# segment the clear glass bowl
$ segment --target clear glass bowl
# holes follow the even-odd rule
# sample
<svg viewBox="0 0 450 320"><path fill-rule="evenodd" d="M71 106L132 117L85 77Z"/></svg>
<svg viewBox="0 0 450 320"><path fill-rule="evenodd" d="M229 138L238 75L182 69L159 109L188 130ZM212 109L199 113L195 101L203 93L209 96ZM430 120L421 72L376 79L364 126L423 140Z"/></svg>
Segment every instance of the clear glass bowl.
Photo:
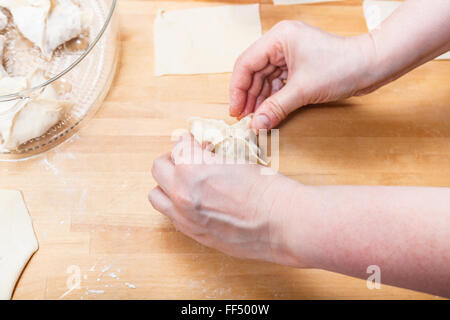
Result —
<svg viewBox="0 0 450 320"><path fill-rule="evenodd" d="M19 146L17 150L4 152L0 151L0 161L16 161L29 159L54 148L70 138L80 127L84 123L96 113L110 88L117 66L118 56L118 24L115 16L116 0L85 0L86 6L90 8L93 14L89 30L90 38L89 46L84 50L67 55L56 55L50 62L43 60L30 61L30 63L40 67L45 70L45 75L49 80L37 86L21 92L0 97L0 101L6 101L29 98L33 93L38 92L50 84L61 87L69 87L70 89L66 97L73 105L66 113L62 120L42 136L33 139Z"/></svg>

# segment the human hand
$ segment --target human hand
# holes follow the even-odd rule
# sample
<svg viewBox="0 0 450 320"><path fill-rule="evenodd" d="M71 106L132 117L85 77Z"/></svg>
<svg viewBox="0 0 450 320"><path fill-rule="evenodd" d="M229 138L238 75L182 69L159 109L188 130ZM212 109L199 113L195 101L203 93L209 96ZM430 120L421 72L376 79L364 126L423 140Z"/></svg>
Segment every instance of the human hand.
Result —
<svg viewBox="0 0 450 320"><path fill-rule="evenodd" d="M328 102L349 97L361 92L375 81L371 76L371 64L374 59L374 53L373 44L368 34L355 37L343 37L331 34L298 21L283 21L278 24L246 50L238 59L235 65L230 84L230 116L241 118L252 112L256 113L251 124L254 129L270 129L286 118L288 114L300 107L309 104Z"/></svg>
<svg viewBox="0 0 450 320"><path fill-rule="evenodd" d="M262 167L254 164L220 164L214 153L205 150L188 135L182 138L175 146L173 152L162 156L154 161L152 173L158 185L149 194L149 200L154 208L167 216L178 230L206 246L214 248L236 257L257 259L292 265L294 264L289 247L286 229L289 225L290 198L295 196L300 184L279 174L261 175ZM201 154L202 163L194 163L190 157L194 153Z"/></svg>

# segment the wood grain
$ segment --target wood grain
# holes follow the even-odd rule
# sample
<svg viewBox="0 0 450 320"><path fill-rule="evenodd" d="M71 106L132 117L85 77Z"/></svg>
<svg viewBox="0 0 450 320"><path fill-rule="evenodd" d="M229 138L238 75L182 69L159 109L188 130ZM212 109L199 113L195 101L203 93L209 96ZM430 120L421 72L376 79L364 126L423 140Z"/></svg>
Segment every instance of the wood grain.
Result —
<svg viewBox="0 0 450 320"><path fill-rule="evenodd" d="M166 218L152 209L147 200L147 193L155 184L150 173L152 160L171 149L170 133L175 129L187 127L186 119L194 115L228 119L228 82L231 74L153 77L153 62L152 23L158 9L195 7L214 3L119 0L118 10L121 32L121 53L119 69L110 92L98 114L66 144L40 158L25 162L0 164L0 188L22 189L41 247L29 264L16 289L14 299L138 299L215 298L230 299L327 299L427 299L436 297L384 285L380 290L367 290L365 281L319 270L298 270L267 263L234 259L200 245L174 230ZM291 116L280 128L280 172L307 184L421 185L426 186L450 186L450 61L432 61L371 95L330 104L303 108ZM264 32L282 19L300 19L329 31L349 35L366 32L360 0L310 5L274 6L267 0L260 6ZM68 292L69 266L79 268L82 277L81 288ZM249 3L253 1L232 0L228 3Z"/></svg>

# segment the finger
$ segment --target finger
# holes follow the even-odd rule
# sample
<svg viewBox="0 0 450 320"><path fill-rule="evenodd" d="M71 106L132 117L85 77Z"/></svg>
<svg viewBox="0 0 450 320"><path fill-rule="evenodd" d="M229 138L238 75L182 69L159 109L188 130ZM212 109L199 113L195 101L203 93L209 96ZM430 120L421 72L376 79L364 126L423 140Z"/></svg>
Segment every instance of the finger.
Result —
<svg viewBox="0 0 450 320"><path fill-rule="evenodd" d="M255 73L254 74L252 84L249 90L248 89L248 94L255 96L259 95L262 89L265 80L270 76L278 69L276 66L272 65L268 65L262 70Z"/></svg>
<svg viewBox="0 0 450 320"><path fill-rule="evenodd" d="M257 101L257 97L252 95L248 95L246 104L244 109L240 115L238 116L238 120L240 120L250 113L252 113L256 106Z"/></svg>
<svg viewBox="0 0 450 320"><path fill-rule="evenodd" d="M272 95L274 94L283 88L285 84L284 83L282 79L279 78L272 80L271 91L270 95Z"/></svg>
<svg viewBox="0 0 450 320"><path fill-rule="evenodd" d="M248 91L252 85L254 72L255 73L263 69L268 65L272 64L276 66L284 64L283 59L279 59L275 60L273 56L277 58L282 54L278 53L274 55L274 49L276 45L277 38L272 36L270 31L253 44L246 50L241 55L236 61L230 83L230 115L235 116L240 115L243 111L247 102L248 94L247 96Z"/></svg>
<svg viewBox="0 0 450 320"><path fill-rule="evenodd" d="M269 82L270 83L275 79L280 77L283 74L284 70L280 68L277 67L275 71L267 77L267 79Z"/></svg>
<svg viewBox="0 0 450 320"><path fill-rule="evenodd" d="M177 165L180 164L188 164L192 163L193 157L196 152L199 153L201 149L200 145L193 137L190 133L187 133L182 135L180 139L174 146L172 150L171 155L173 163Z"/></svg>
<svg viewBox="0 0 450 320"><path fill-rule="evenodd" d="M171 219L173 218L174 214L174 208L175 208L172 202L169 197L168 197L160 186L157 186L149 192L148 197L149 201L155 210L159 211L167 216Z"/></svg>
<svg viewBox="0 0 450 320"><path fill-rule="evenodd" d="M274 127L287 117L288 114L299 107L303 105L303 96L301 91L298 87L289 85L289 81L283 88L272 95L265 100L256 111L251 124L252 128L257 130L262 129L270 129Z"/></svg>
<svg viewBox="0 0 450 320"><path fill-rule="evenodd" d="M262 71L255 73L255 79L257 74L259 75L258 84L258 88L261 87L258 92L255 91L251 92L254 87L254 84L252 84L252 88L249 91L249 93L244 111L240 114L238 118L241 119L249 114L254 112L258 107L266 98L270 96L271 90L270 90L272 79L276 78L282 74L283 70L280 68L273 65L270 65ZM261 86L259 82L262 78L263 82ZM263 78L260 76L263 75Z"/></svg>
<svg viewBox="0 0 450 320"><path fill-rule="evenodd" d="M246 105L244 111L239 115L239 119L243 118L249 114L254 112L257 108L270 94L270 89L271 79L278 75L280 75L282 71L281 72L280 68L273 65L269 65L269 66L259 72L255 73L254 80L253 84L249 91Z"/></svg>
<svg viewBox="0 0 450 320"><path fill-rule="evenodd" d="M170 193L171 188L174 184L175 176L175 166L172 160L171 153L166 153L166 154L156 159L153 163L152 170L152 174L155 180L163 189L166 193Z"/></svg>
<svg viewBox="0 0 450 320"><path fill-rule="evenodd" d="M243 118L254 110L256 106L256 101L262 90L267 77L271 75L277 68L276 66L269 64L263 69L255 73L254 73L251 86L247 93L247 98L245 107L243 111L239 116L239 118Z"/></svg>
<svg viewBox="0 0 450 320"><path fill-rule="evenodd" d="M281 68L277 67L275 71L266 78L263 88L261 92L256 101L256 106L254 111L256 111L264 100L274 93L273 89L272 89L274 80L281 76L284 71Z"/></svg>
<svg viewBox="0 0 450 320"><path fill-rule="evenodd" d="M201 227L197 225L192 221L186 218L184 214L175 206L173 202L160 186L158 186L151 190L148 195L148 198L153 208L168 217L172 224L175 226L176 230L180 231L186 234L199 235L205 234Z"/></svg>
<svg viewBox="0 0 450 320"><path fill-rule="evenodd" d="M215 160L214 155L212 152L215 146L210 143L206 142L204 144L205 148L198 142L197 142L191 134L181 136L183 137L180 140L174 147L171 154L172 160L175 165L186 164L186 165L197 164L214 163L216 159Z"/></svg>
<svg viewBox="0 0 450 320"><path fill-rule="evenodd" d="M264 83L263 89L262 90L256 101L256 105L255 110L259 109L258 108L265 99L270 96L271 92L271 81L267 79L266 80Z"/></svg>

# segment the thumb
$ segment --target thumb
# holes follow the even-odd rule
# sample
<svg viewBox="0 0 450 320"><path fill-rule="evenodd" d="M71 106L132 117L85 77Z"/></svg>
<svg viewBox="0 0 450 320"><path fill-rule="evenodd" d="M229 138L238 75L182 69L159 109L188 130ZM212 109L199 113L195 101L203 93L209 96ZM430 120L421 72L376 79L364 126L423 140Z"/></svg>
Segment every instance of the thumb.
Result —
<svg viewBox="0 0 450 320"><path fill-rule="evenodd" d="M289 115L288 114L295 110L303 105L301 90L297 87L289 86L288 82L283 88L266 99L255 111L251 125L252 128L256 130L263 129L270 129L276 126Z"/></svg>

